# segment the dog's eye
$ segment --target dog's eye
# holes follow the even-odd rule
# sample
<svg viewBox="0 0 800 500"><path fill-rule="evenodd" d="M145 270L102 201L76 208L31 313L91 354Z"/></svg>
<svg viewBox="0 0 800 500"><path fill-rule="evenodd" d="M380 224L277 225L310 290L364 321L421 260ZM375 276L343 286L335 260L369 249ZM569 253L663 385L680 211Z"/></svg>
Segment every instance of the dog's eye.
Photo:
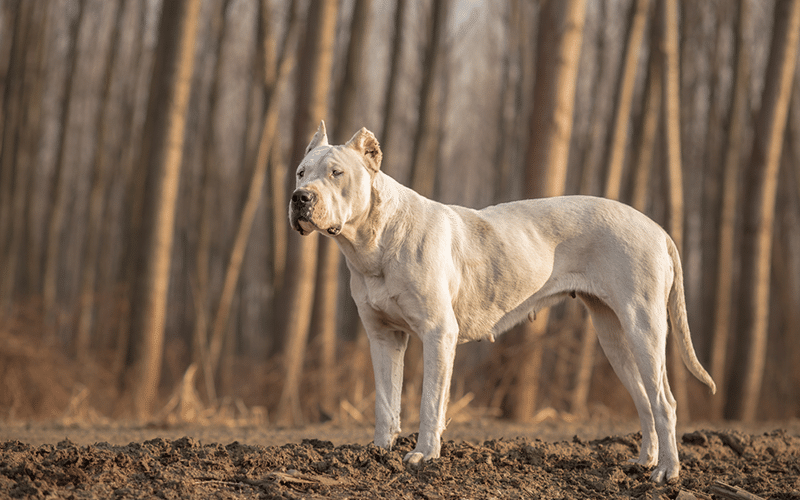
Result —
<svg viewBox="0 0 800 500"><path fill-rule="evenodd" d="M343 171L342 170L334 169L331 173L332 177L337 178L342 176L343 175Z"/></svg>
<svg viewBox="0 0 800 500"><path fill-rule="evenodd" d="M302 178L304 175L304 170L300 170L298 171L297 172L297 176L298 178Z"/></svg>

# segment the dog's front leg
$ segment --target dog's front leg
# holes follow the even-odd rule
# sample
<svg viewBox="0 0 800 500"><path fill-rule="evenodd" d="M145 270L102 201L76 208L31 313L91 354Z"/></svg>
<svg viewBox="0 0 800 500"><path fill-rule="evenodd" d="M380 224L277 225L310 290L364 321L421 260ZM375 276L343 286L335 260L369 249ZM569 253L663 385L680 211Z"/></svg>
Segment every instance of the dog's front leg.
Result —
<svg viewBox="0 0 800 500"><path fill-rule="evenodd" d="M401 391L402 391L404 357L409 335L403 332L382 330L377 332L370 332L369 337L375 384L375 428L374 441L376 445L386 449L391 449L400 430Z"/></svg>
<svg viewBox="0 0 800 500"><path fill-rule="evenodd" d="M458 333L457 328L447 328L424 335L422 339L423 343L423 358L424 362L423 383L420 407L420 429L416 447L404 457L404 461L412 465L416 465L423 461L439 457L441 445L441 436L446 424L445 420Z"/></svg>

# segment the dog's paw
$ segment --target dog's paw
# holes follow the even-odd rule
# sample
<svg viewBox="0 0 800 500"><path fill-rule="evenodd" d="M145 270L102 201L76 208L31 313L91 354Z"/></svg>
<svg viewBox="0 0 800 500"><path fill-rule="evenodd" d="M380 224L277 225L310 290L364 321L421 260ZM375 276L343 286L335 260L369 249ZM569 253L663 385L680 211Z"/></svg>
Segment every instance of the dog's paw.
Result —
<svg viewBox="0 0 800 500"><path fill-rule="evenodd" d="M394 446L399 433L397 432L387 432L383 433L377 433L374 437L374 444L379 447L387 450L391 451Z"/></svg>
<svg viewBox="0 0 800 500"><path fill-rule="evenodd" d="M657 461L656 457L652 455L645 455L638 458L639 459L633 458L627 461L630 463L634 463L640 465L645 468L650 468L656 465Z"/></svg>
<svg viewBox="0 0 800 500"><path fill-rule="evenodd" d="M656 467L650 477L653 482L660 483L677 481L679 477L679 465L664 464Z"/></svg>
<svg viewBox="0 0 800 500"><path fill-rule="evenodd" d="M425 459L423 453L415 451L413 451L406 454L403 460L403 462L412 467L419 467Z"/></svg>

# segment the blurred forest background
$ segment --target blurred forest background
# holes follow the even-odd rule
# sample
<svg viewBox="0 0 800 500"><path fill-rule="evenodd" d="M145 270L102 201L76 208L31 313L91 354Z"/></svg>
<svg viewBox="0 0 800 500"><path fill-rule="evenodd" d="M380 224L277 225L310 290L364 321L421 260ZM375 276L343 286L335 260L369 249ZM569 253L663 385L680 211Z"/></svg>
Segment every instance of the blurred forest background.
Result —
<svg viewBox="0 0 800 500"><path fill-rule="evenodd" d="M331 241L318 235L302 238L288 228L287 209L295 168L320 119L325 119L332 144L344 142L363 125L374 132L383 146L383 171L431 198L476 208L513 199L580 193L620 199L647 213L669 231L682 251L689 317L696 351L719 387L713 398L670 354L670 376L681 418L777 419L800 416L800 69L797 64L800 0L511 0L500 2L437 0L0 0L0 419L53 418L71 411L86 417L201 420L223 411L280 426L327 420L369 422L374 401L368 346L347 289L348 273ZM633 405L602 355L580 302L570 300L492 343L460 346L452 391L451 414L494 415L532 422L554 413L564 416L633 415ZM421 379L420 345L413 337L406 363L404 418L415 418Z"/></svg>

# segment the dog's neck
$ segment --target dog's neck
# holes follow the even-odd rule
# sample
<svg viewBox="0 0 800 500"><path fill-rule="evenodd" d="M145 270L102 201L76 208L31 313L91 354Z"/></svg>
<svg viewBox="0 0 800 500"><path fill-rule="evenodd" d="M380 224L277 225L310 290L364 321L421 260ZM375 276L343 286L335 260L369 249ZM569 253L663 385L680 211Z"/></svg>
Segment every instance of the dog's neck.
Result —
<svg viewBox="0 0 800 500"><path fill-rule="evenodd" d="M408 190L384 173L379 171L373 179L371 189L371 201L369 211L360 215L361 219L343 227L342 231L335 239L345 257L351 265L362 274L368 276L379 276L383 267L383 262L386 257L387 251L391 253L394 246L392 240L399 234L403 233L396 228L386 229L398 219L392 215L405 205L401 200ZM393 183L399 185L401 189L385 189L386 183Z"/></svg>

